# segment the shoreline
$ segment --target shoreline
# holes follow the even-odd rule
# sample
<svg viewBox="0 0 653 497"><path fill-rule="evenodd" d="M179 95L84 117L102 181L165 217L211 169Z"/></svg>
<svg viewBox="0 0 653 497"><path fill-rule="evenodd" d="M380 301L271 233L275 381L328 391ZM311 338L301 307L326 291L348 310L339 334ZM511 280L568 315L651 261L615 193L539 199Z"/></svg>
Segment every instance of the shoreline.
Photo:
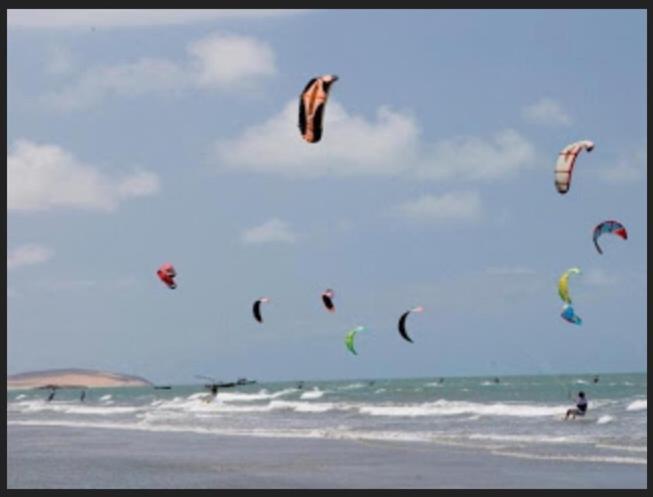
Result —
<svg viewBox="0 0 653 497"><path fill-rule="evenodd" d="M7 488L471 488L647 488L647 465L528 459L477 451L471 448L419 444L406 442L292 438L269 438L235 435L205 435L183 432L154 432L108 428L97 429L54 426L30 426L7 424ZM41 450L55 447L56 451Z"/></svg>

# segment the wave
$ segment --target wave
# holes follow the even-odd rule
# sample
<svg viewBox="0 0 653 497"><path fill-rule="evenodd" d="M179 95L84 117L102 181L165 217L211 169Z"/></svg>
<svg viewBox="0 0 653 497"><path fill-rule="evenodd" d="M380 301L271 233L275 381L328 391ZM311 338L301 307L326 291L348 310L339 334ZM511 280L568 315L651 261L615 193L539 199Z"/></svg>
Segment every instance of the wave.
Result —
<svg viewBox="0 0 653 497"><path fill-rule="evenodd" d="M502 403L486 404L470 402L439 400L435 402L409 405L368 405L360 407L359 412L375 416L405 416L409 417L420 416L446 416L466 414L489 416L534 417L548 417L565 413L568 406L535 406L531 404L514 404Z"/></svg>
<svg viewBox="0 0 653 497"><path fill-rule="evenodd" d="M643 458L611 456L596 456L574 455L545 455L521 452L515 452L505 451L492 451L492 454L526 459L549 460L566 461L589 462L616 463L619 464L647 464L647 459Z"/></svg>
<svg viewBox="0 0 653 497"><path fill-rule="evenodd" d="M572 436L558 436L536 435L516 435L488 434L475 433L467 435L470 440L485 440L501 442L532 443L558 444L571 443L582 443L587 441L584 437Z"/></svg>
<svg viewBox="0 0 653 497"><path fill-rule="evenodd" d="M227 392L220 391L218 395L218 399L228 402L245 402L261 400L273 399L294 393L298 391L296 388L288 388L271 393L264 389L256 393L249 393Z"/></svg>
<svg viewBox="0 0 653 497"><path fill-rule="evenodd" d="M495 455L529 459L590 462L626 464L647 464L647 459L640 457L606 456L600 455L538 454L526 452L511 451L505 447L505 442L528 443L563 443L567 442L582 443L584 439L571 437L522 436L512 435L486 434L459 435L440 432L365 431L359 431L335 428L331 429L294 429L290 428L280 429L235 429L211 428L194 425L161 425L151 424L147 420L125 423L52 420L8 421L6 425L27 426L54 426L78 428L90 428L132 430L155 432L182 432L221 436L241 436L271 438L305 438L362 441L430 443L442 445L464 446L490 450ZM499 441L501 445L485 445L471 444L468 441ZM638 452L646 452L646 448L609 446L605 447L616 448Z"/></svg>
<svg viewBox="0 0 653 497"><path fill-rule="evenodd" d="M647 447L633 446L626 446L607 444L594 444L598 448L603 448L622 451L633 452L638 452L647 453Z"/></svg>
<svg viewBox="0 0 653 497"><path fill-rule="evenodd" d="M102 396L98 399L101 401L107 401L112 399L112 395L111 394L107 394Z"/></svg>
<svg viewBox="0 0 653 497"><path fill-rule="evenodd" d="M366 386L364 383L355 383L337 387L338 390L349 390L358 389L362 388Z"/></svg>
<svg viewBox="0 0 653 497"><path fill-rule="evenodd" d="M613 421L614 419L614 417L609 415L603 415L597 420L597 424L606 424Z"/></svg>
<svg viewBox="0 0 653 497"><path fill-rule="evenodd" d="M636 400L629 404L626 408L627 411L636 411L647 410L647 399L643 399L645 400Z"/></svg>
<svg viewBox="0 0 653 497"><path fill-rule="evenodd" d="M147 406L109 406L103 405L99 406L87 405L79 405L78 403L66 402L47 402L42 400L27 401L15 402L8 406L9 411L24 413L31 413L48 411L69 414L96 415L106 416L118 414L136 413L147 409Z"/></svg>
<svg viewBox="0 0 653 497"><path fill-rule="evenodd" d="M315 387L313 390L304 392L300 397L300 399L316 399L320 398L326 393L322 391Z"/></svg>

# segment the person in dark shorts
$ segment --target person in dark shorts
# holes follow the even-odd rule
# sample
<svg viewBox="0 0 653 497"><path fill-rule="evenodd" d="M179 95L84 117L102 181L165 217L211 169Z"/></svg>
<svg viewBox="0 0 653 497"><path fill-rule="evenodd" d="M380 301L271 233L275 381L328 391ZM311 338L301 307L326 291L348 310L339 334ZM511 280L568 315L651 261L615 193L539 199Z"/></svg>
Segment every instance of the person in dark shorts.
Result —
<svg viewBox="0 0 653 497"><path fill-rule="evenodd" d="M576 408L568 409L566 415L564 419L567 420L571 416L573 420L578 416L583 416L586 414L588 405L587 399L584 392L580 391L576 399Z"/></svg>

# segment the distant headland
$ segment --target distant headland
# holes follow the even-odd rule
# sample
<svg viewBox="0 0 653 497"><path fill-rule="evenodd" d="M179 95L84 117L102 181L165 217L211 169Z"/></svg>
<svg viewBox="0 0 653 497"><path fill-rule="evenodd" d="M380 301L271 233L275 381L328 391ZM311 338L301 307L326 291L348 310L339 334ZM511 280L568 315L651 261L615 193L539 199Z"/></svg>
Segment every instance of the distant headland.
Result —
<svg viewBox="0 0 653 497"><path fill-rule="evenodd" d="M71 368L69 369L60 369L28 372L11 375L7 375L7 389L21 389L45 387L70 388L118 387L147 386L153 386L151 382L141 377L111 372Z"/></svg>

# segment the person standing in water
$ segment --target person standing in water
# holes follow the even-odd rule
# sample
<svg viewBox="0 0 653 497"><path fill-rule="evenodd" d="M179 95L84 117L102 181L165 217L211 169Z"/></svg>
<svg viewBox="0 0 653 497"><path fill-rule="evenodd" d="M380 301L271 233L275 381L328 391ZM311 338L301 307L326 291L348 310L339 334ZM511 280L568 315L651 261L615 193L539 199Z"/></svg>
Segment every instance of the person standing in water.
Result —
<svg viewBox="0 0 653 497"><path fill-rule="evenodd" d="M82 390L80 397L80 401L83 402L84 402L86 395L86 394L85 390Z"/></svg>
<svg viewBox="0 0 653 497"><path fill-rule="evenodd" d="M572 408L567 410L566 415L564 419L567 420L571 415L573 420L578 416L582 417L586 414L588 406L588 402L585 395L584 391L579 391L578 395L576 399L576 408Z"/></svg>

